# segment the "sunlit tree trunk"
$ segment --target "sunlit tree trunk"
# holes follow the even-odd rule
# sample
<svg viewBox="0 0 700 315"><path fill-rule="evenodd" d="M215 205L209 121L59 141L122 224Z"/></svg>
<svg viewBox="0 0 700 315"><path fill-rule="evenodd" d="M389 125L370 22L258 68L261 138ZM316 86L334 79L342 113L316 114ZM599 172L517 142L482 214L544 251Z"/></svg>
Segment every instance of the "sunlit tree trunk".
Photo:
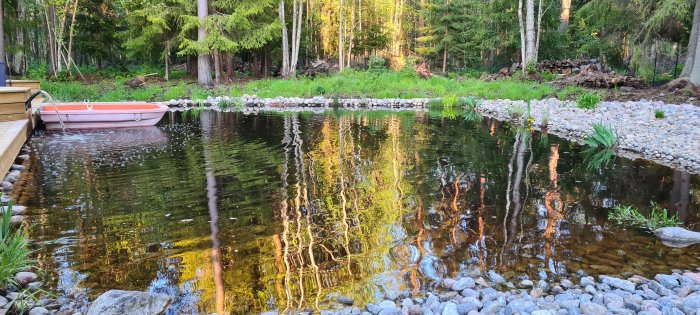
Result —
<svg viewBox="0 0 700 315"><path fill-rule="evenodd" d="M689 40L688 49L686 60L685 64L680 76L683 77L689 77L693 69L696 58L696 53L698 42L698 37L700 37L700 0L695 0L695 6L692 27Z"/></svg>
<svg viewBox="0 0 700 315"><path fill-rule="evenodd" d="M339 70L343 70L344 66L344 57L343 59L344 44L343 39L344 41L343 34L343 5L344 1L340 0L339 3L339 10L338 39L338 52Z"/></svg>
<svg viewBox="0 0 700 315"><path fill-rule="evenodd" d="M559 31L561 32L565 31L569 23L570 15L571 4L571 0L562 0L561 3L561 9L560 22Z"/></svg>
<svg viewBox="0 0 700 315"><path fill-rule="evenodd" d="M208 87L212 86L212 79L211 79L209 54L201 52L198 55L198 65L197 69L198 75L198 83L203 86ZM197 12L199 21L198 36L198 41L203 44L206 39L207 33L204 25L206 20L208 16L208 0L197 0Z"/></svg>

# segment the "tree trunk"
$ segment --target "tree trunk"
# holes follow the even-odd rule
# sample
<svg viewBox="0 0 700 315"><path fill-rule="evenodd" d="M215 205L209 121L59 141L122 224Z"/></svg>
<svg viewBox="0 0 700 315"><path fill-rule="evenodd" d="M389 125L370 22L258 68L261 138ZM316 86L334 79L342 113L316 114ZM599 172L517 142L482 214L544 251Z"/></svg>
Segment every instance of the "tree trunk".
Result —
<svg viewBox="0 0 700 315"><path fill-rule="evenodd" d="M344 62L343 53L344 49L343 36L343 0L339 0L339 12L338 41L338 54L339 70L343 70L344 66Z"/></svg>
<svg viewBox="0 0 700 315"><path fill-rule="evenodd" d="M295 15L293 20L296 24L296 34L294 34L295 38L293 40L292 54L291 58L290 69L290 75L295 76L297 67L300 48L300 42L302 26L303 18L303 0L296 0L298 8Z"/></svg>
<svg viewBox="0 0 700 315"><path fill-rule="evenodd" d="M569 23L571 4L571 0L562 0L561 3L561 10L559 31L561 32L565 31Z"/></svg>
<svg viewBox="0 0 700 315"><path fill-rule="evenodd" d="M519 0L518 7L519 30L521 48L520 51L520 57L521 65L525 64L526 49L525 32L525 26L523 18L522 8L523 0ZM523 67L522 66L523 70L525 69L524 65Z"/></svg>
<svg viewBox="0 0 700 315"><path fill-rule="evenodd" d="M212 82L210 70L210 65L209 54L205 53L199 53L198 58L198 65L197 69L198 77L198 83L205 87L212 87ZM207 35L206 29L204 24L208 16L208 0L197 0L197 12L199 21L198 36L198 41L203 44Z"/></svg>
<svg viewBox="0 0 700 315"><path fill-rule="evenodd" d="M525 61L522 67L526 67L532 63L536 62L535 31L535 25L534 0L526 0L526 53Z"/></svg>
<svg viewBox="0 0 700 315"><path fill-rule="evenodd" d="M542 18L544 14L543 9L543 5L542 0L539 0L537 12L536 37L534 55L535 55L534 60L537 61L538 59L539 48L541 31L541 26Z"/></svg>
<svg viewBox="0 0 700 315"><path fill-rule="evenodd" d="M55 19L55 4L49 3L45 11L45 15L47 28L47 33L48 37L47 42L47 57L49 61L49 76L57 77L57 70L58 64L56 60L57 58L56 47L55 28L53 27Z"/></svg>
<svg viewBox="0 0 700 315"><path fill-rule="evenodd" d="M218 50L214 50L213 55L214 55L215 81L218 86L222 83L221 78L221 69L220 56Z"/></svg>
<svg viewBox="0 0 700 315"><path fill-rule="evenodd" d="M285 18L286 12L285 14L284 0L279 0L278 11L282 26L282 63L281 76L287 78L289 74L289 62L290 64L289 55L289 48L288 35L286 23Z"/></svg>
<svg viewBox="0 0 700 315"><path fill-rule="evenodd" d="M700 86L700 54L695 53L692 70L689 76L692 83ZM700 40L696 40L696 53L699 45L700 47Z"/></svg>
<svg viewBox="0 0 700 315"><path fill-rule="evenodd" d="M67 74L69 78L72 74L71 73L71 67L70 69L71 61L74 65L75 64L72 60L72 42L75 26L75 19L79 2L79 0L75 0L73 7L72 14L71 23L69 31L69 38L68 47L66 52L67 70ZM75 65L76 67L77 69L77 65Z"/></svg>
<svg viewBox="0 0 700 315"><path fill-rule="evenodd" d="M448 47L447 43L445 43L443 49L443 57L442 70L442 74L444 77L447 73L447 65ZM447 38L448 34L448 25L446 21L445 24L445 31L444 38Z"/></svg>
<svg viewBox="0 0 700 315"><path fill-rule="evenodd" d="M683 77L689 77L693 69L695 59L697 43L700 36L700 0L695 0L695 6L692 27L689 40L688 49L686 60L685 64L680 76Z"/></svg>
<svg viewBox="0 0 700 315"><path fill-rule="evenodd" d="M227 53L226 56L226 71L227 75L229 78L233 78L234 74L234 72L233 57L231 53Z"/></svg>
<svg viewBox="0 0 700 315"><path fill-rule="evenodd" d="M165 45L164 59L165 63L165 80L168 81L169 81L169 52L170 50L169 45L169 41L166 40Z"/></svg>
<svg viewBox="0 0 700 315"><path fill-rule="evenodd" d="M27 47L24 42L24 37L25 27L18 27L16 30L16 44L21 48L14 54L13 59L13 73L20 75L25 73L26 69L24 66L27 63L25 62L26 56L25 51ZM19 21L26 21L26 13L24 3L23 1L17 1L17 17Z"/></svg>

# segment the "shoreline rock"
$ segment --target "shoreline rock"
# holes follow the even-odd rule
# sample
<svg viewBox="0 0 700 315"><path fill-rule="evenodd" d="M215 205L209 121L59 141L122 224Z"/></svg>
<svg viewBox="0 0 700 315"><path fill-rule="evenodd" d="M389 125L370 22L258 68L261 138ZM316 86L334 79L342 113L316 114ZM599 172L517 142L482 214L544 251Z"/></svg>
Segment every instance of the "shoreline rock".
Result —
<svg viewBox="0 0 700 315"><path fill-rule="evenodd" d="M695 244L700 243L700 232L690 231L680 227L663 227L665 228L660 228L654 231L654 234L661 240L664 245L672 247L687 247Z"/></svg>
<svg viewBox="0 0 700 315"><path fill-rule="evenodd" d="M543 290L536 294L526 288L518 288L506 289L498 283L501 279L497 273L490 271L482 276L492 276L496 281L491 280L487 286L477 284L473 289L468 288L462 291L456 291L455 284L462 282L474 283L474 275L453 279L443 279L438 286L442 290L429 290L418 296L411 296L411 292L385 292L383 299L376 303L371 303L362 306L339 303L319 312L324 315L360 314L364 315L401 314L465 315L494 314L512 315L516 314L547 315L589 314L594 315L619 314L641 314L646 315L659 314L700 315L700 282L700 273L696 272L675 273L667 275L659 274L652 280L639 276L633 276L625 279L609 276L599 276L597 281L594 277L583 276L577 281L565 278L556 283L548 285L549 290ZM260 313L274 315L279 313L274 310ZM497 291L496 287L504 288Z"/></svg>

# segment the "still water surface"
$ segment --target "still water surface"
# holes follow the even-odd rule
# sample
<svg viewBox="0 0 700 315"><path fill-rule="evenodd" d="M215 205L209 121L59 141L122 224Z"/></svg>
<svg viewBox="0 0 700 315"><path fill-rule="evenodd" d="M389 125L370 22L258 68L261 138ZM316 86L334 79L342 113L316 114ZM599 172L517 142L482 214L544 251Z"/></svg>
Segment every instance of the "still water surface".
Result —
<svg viewBox="0 0 700 315"><path fill-rule="evenodd" d="M581 147L549 135L520 133L493 120L474 123L422 113L330 112L323 114L271 114L247 115L206 111L198 115L170 115L154 128L112 131L68 132L37 132L31 141L31 167L23 175L24 188L14 198L31 207L31 236L51 287L66 293L87 290L93 297L110 288L164 292L177 297L172 313L220 312L237 313L324 307L336 292L353 297L358 304L373 302L386 290L417 291L434 287L436 280L472 270L496 270L507 277L553 278L583 270L591 274L618 274L630 272L649 276L675 268L692 269L700 266L700 245L678 250L666 247L643 231L625 230L606 221L608 211L616 204L630 204L647 210L652 200L678 213L690 229L700 230L700 178L646 162L619 159L602 171L588 170L580 155Z"/></svg>

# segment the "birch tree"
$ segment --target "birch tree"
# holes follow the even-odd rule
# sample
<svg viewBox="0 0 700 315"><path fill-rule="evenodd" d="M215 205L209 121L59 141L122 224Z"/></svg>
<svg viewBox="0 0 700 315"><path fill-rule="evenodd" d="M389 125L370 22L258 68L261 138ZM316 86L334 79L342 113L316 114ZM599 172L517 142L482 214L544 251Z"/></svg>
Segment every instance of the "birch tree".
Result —
<svg viewBox="0 0 700 315"><path fill-rule="evenodd" d="M212 85L210 66L209 54L204 47L200 47L200 50L198 54L198 83L203 86L208 87ZM197 39L201 46L205 46L205 43L207 35L205 24L208 14L208 0L197 0L197 15L199 23Z"/></svg>
<svg viewBox="0 0 700 315"><path fill-rule="evenodd" d="M303 16L304 4L302 0L293 0L292 7L292 14L291 51L290 48L288 30L285 17L286 13L284 4L285 0L279 0L278 13L281 21L282 55L282 68L281 73L283 77L287 78L291 76L295 76L298 59L300 48L300 44Z"/></svg>

